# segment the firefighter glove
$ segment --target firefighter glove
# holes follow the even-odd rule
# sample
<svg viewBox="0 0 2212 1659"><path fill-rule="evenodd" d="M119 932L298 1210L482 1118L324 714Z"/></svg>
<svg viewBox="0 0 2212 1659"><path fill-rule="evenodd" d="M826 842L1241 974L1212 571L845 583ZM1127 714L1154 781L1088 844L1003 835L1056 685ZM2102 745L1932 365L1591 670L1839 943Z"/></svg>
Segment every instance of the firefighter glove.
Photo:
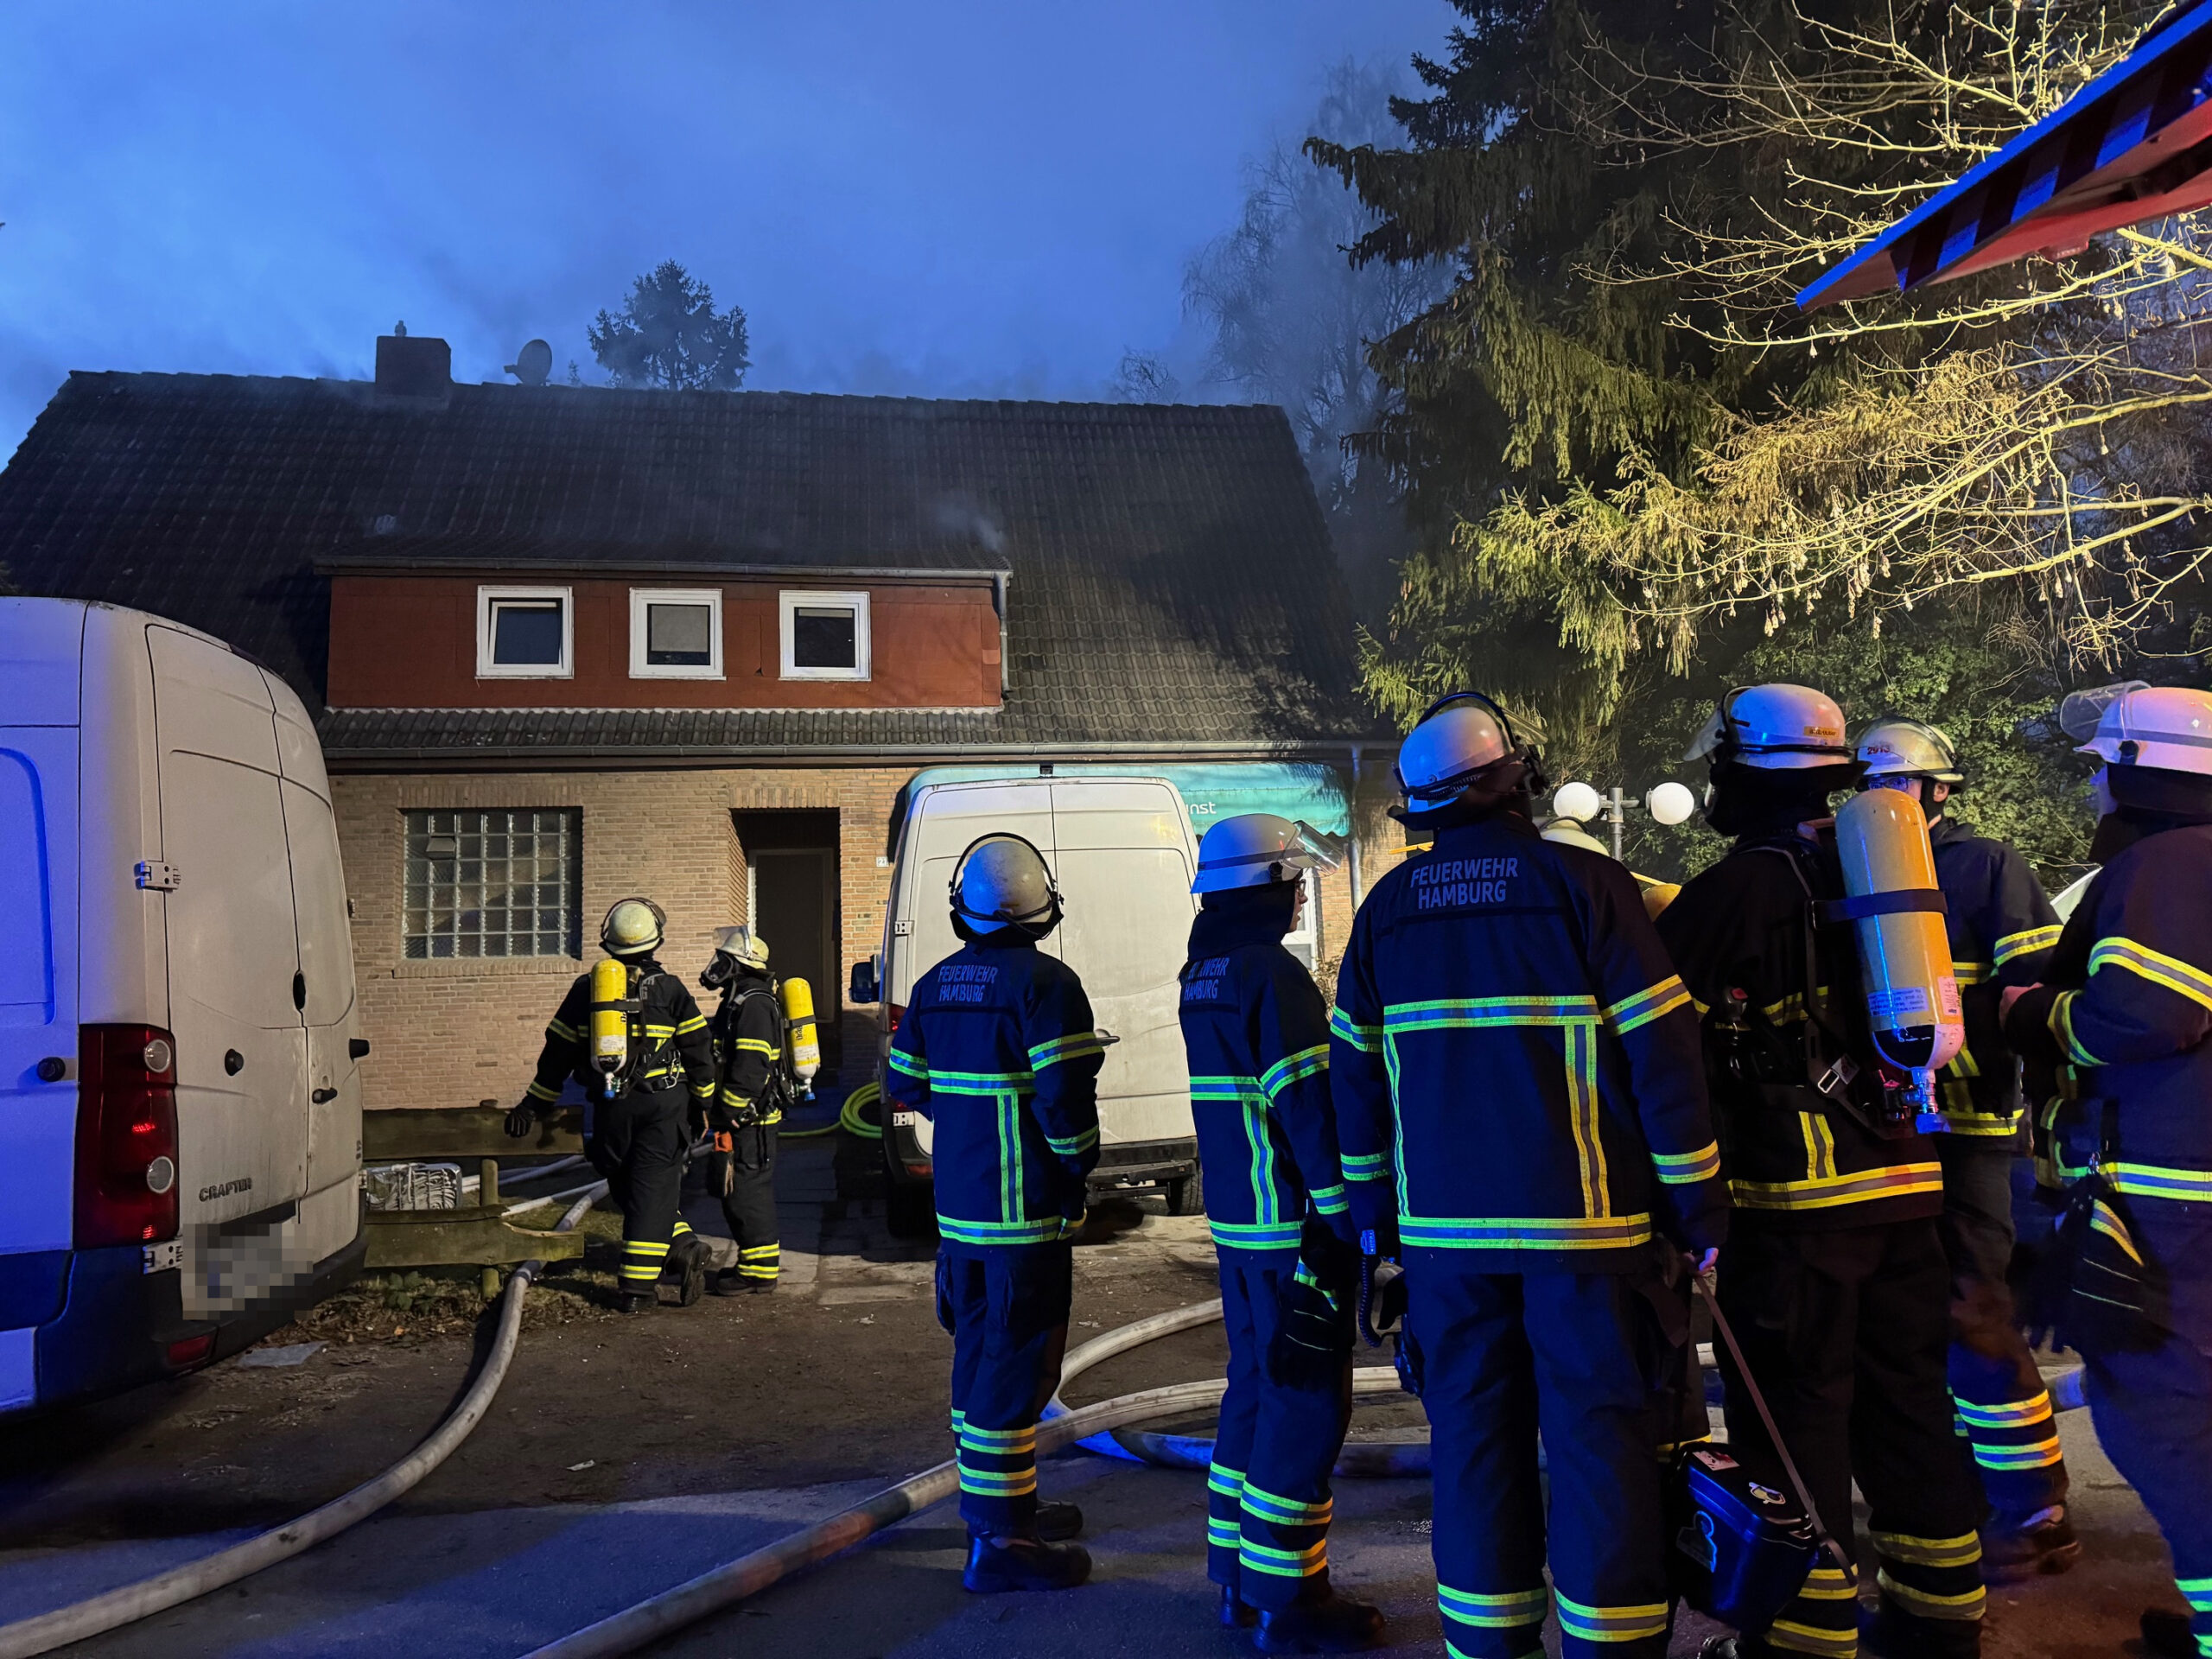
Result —
<svg viewBox="0 0 2212 1659"><path fill-rule="evenodd" d="M537 1109L531 1101L526 1100L513 1107L506 1116L504 1126L505 1134L511 1138L522 1139L530 1135L538 1120Z"/></svg>
<svg viewBox="0 0 2212 1659"><path fill-rule="evenodd" d="M1352 1351L1351 1329L1343 1299L1327 1289L1301 1266L1284 1287L1278 1312L1278 1325L1264 1358L1268 1379L1280 1386L1306 1390L1322 1390L1338 1386L1345 1361Z"/></svg>
<svg viewBox="0 0 2212 1659"><path fill-rule="evenodd" d="M1380 1347L1385 1338L1403 1332L1408 1295L1404 1270L1396 1262L1382 1256L1365 1255L1362 1257L1358 1302L1358 1327L1362 1338L1371 1347Z"/></svg>

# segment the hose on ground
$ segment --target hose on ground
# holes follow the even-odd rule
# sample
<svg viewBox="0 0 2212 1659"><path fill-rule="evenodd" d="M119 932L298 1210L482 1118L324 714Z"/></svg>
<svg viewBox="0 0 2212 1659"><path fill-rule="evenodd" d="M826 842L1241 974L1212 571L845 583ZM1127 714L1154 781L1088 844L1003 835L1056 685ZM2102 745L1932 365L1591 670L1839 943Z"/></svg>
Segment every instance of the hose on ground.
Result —
<svg viewBox="0 0 2212 1659"><path fill-rule="evenodd" d="M410 1491L448 1459L480 1421L503 1381L518 1345L524 1299L545 1263L534 1260L522 1263L512 1275L503 1298L493 1344L474 1382L454 1409L419 1446L383 1473L303 1516L194 1562L42 1615L0 1626L0 1659L23 1659L121 1627L225 1586L302 1552L360 1522ZM607 1189L603 1182L573 1205L555 1230L569 1231Z"/></svg>
<svg viewBox="0 0 2212 1659"><path fill-rule="evenodd" d="M865 1139L880 1139L883 1132L880 1124L868 1122L861 1111L868 1104L880 1103L881 1096L880 1084L872 1081L860 1086L845 1097L836 1122L804 1130L782 1130L780 1138L789 1140L812 1138L832 1134L841 1129Z"/></svg>

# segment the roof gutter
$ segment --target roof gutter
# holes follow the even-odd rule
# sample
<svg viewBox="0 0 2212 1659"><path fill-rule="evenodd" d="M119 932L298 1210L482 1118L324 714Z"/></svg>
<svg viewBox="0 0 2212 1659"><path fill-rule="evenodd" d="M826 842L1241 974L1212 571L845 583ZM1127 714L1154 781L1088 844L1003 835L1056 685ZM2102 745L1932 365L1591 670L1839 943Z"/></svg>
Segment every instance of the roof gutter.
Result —
<svg viewBox="0 0 2212 1659"><path fill-rule="evenodd" d="M462 749L442 746L363 749L327 748L327 765L333 772L498 770L632 770L809 765L844 767L925 762L943 765L996 760L1080 761L1084 763L1165 762L1179 760L1303 760L1341 763L1372 740L1348 737L1283 743L1228 742L1135 743L686 746L683 745L501 746Z"/></svg>
<svg viewBox="0 0 2212 1659"><path fill-rule="evenodd" d="M784 580L829 576L929 582L952 579L992 581L998 593L1003 617L1003 593L1007 574L1003 568L944 567L630 560L553 559L508 556L439 556L425 557L330 557L314 561L313 570L321 575L397 575L423 573L465 574L495 571L524 571L543 575L571 574L598 576L711 575Z"/></svg>

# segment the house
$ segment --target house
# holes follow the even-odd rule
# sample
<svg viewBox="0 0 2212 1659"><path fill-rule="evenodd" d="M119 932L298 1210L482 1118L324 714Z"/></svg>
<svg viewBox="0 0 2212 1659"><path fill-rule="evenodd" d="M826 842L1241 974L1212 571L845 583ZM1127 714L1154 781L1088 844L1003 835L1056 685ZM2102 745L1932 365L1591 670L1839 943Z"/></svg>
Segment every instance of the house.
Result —
<svg viewBox="0 0 2212 1659"><path fill-rule="evenodd" d="M73 373L0 476L0 558L20 590L137 606L205 629L283 674L318 715L340 820L373 1107L467 1105L517 1097L549 1015L613 899L644 892L670 912L671 968L696 973L715 927L750 918L824 1007L825 1061L860 1077L873 1065L872 1014L842 1007L848 968L879 949L888 878L887 836L904 786L923 769L1103 766L1176 775L1200 817L1273 805L1342 830L1357 754L1370 745L1370 778L1390 747L1356 696L1353 632L1325 524L1285 416L1274 408L1103 405L454 385L444 341L401 336L379 340L373 382L129 373ZM1326 885L1310 957L1335 956L1350 914L1347 875Z"/></svg>

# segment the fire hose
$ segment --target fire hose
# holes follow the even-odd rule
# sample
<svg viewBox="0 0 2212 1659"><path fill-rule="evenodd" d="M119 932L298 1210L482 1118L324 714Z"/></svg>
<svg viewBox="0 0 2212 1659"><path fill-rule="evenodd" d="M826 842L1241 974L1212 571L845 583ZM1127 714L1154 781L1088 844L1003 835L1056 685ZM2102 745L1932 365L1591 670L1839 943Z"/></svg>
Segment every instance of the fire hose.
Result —
<svg viewBox="0 0 2212 1659"><path fill-rule="evenodd" d="M474 1380L457 1406L420 1446L380 1475L302 1516L202 1559L52 1611L0 1626L0 1659L24 1659L106 1632L202 1596L296 1555L359 1522L409 1491L449 1458L483 1418L503 1381L518 1345L524 1304L530 1285L543 1271L544 1262L534 1260L518 1265L505 1287L493 1342ZM576 1200L554 1229L564 1232L577 1225L607 1186L602 1183Z"/></svg>

